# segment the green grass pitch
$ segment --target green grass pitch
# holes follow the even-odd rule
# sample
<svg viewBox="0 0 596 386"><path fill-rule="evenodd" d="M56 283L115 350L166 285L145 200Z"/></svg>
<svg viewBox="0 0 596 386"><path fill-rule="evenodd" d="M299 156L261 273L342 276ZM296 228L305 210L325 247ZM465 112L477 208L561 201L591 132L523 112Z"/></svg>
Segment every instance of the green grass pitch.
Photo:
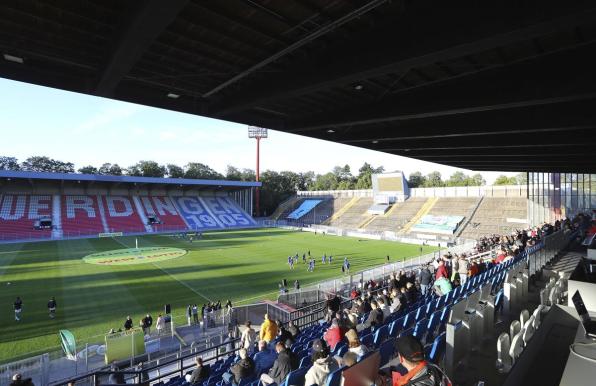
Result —
<svg viewBox="0 0 596 386"><path fill-rule="evenodd" d="M138 237L140 247L176 247L188 250L187 254L176 259L136 265L104 266L85 263L81 258L91 253L135 247L135 237L127 237L72 240L0 245L0 322L2 329L0 336L0 363L59 348L58 330L64 328L73 331L78 344L101 342L105 333L111 328L121 328L128 313L132 316L135 326L147 311L156 317L166 303L171 303L176 322L183 323L186 304L190 303L203 304L208 299L253 302L263 298L276 298L278 281L285 277L291 284L298 278L303 286L325 279L341 276L342 256L349 256L352 273L385 263L385 256L390 254L392 262L420 255L420 246L393 242L362 240L355 238L315 235L309 232L299 232L280 229L256 229L248 230L204 233L202 240L191 243L166 235L151 235ZM317 260L315 272L309 273L300 258L295 270L290 272L286 257L297 252L301 255L308 250ZM22 321L15 323L12 303L17 295L23 299ZM46 306L50 296L55 296L58 303L57 318L49 319ZM322 265L319 260L324 253L334 255L333 265ZM424 247L423 254L432 251L434 247Z"/></svg>

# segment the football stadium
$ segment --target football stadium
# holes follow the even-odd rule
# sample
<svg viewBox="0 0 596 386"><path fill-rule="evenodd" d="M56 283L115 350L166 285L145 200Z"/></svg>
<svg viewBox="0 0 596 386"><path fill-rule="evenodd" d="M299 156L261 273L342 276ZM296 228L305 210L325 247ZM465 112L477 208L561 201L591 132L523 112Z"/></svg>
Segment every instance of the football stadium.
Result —
<svg viewBox="0 0 596 386"><path fill-rule="evenodd" d="M0 3L0 125L0 385L310 386L593 385L596 378L596 54L596 8L593 2L509 1L285 0L167 1L25 0ZM141 153L144 160L123 169L116 163L96 164L99 158L123 164ZM225 134L232 126L249 146L239 146ZM166 122L167 131L150 131L157 119ZM93 106L117 106L90 117ZM445 181L438 170L453 172Z"/></svg>

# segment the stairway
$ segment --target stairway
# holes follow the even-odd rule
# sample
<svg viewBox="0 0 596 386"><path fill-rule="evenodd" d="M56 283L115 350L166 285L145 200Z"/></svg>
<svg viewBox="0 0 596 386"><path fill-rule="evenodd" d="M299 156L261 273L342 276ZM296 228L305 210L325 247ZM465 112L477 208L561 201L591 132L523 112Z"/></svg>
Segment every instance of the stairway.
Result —
<svg viewBox="0 0 596 386"><path fill-rule="evenodd" d="M398 231L398 234L405 234L409 232L412 226L413 226L424 216L428 214L434 205L435 205L439 198L437 197L432 197L427 200L417 213L403 228Z"/></svg>
<svg viewBox="0 0 596 386"><path fill-rule="evenodd" d="M321 224L326 225L328 225L333 221L340 217L341 216L355 204L359 199L359 197L353 197L350 201L339 210L336 212L330 217Z"/></svg>
<svg viewBox="0 0 596 386"><path fill-rule="evenodd" d="M63 237L63 234L61 220L61 196L56 194L52 196L52 239L59 239Z"/></svg>
<svg viewBox="0 0 596 386"><path fill-rule="evenodd" d="M144 209L140 201L140 200L139 196L133 194L132 199L136 210L141 220L144 225L146 232L153 232L153 227L150 225Z"/></svg>

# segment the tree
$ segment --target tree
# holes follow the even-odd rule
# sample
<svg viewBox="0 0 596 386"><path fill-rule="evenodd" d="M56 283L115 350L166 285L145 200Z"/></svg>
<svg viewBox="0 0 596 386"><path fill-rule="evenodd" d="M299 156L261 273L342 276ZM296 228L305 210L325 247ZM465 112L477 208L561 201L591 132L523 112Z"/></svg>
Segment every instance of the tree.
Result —
<svg viewBox="0 0 596 386"><path fill-rule="evenodd" d="M160 165L154 161L145 161L141 160L136 164L130 166L127 170L127 174L131 176L156 177L163 178L167 171L165 166Z"/></svg>
<svg viewBox="0 0 596 386"><path fill-rule="evenodd" d="M183 178L184 176L184 169L181 167L177 165L173 164L169 164L166 166L167 172L167 174L169 178Z"/></svg>
<svg viewBox="0 0 596 386"><path fill-rule="evenodd" d="M426 181L426 177L423 176L421 172L417 171L410 174L409 177L408 182L407 180L409 188L414 188L423 187Z"/></svg>
<svg viewBox="0 0 596 386"><path fill-rule="evenodd" d="M117 164L104 163L98 170L98 173L102 175L114 175L118 176L122 175L122 168Z"/></svg>
<svg viewBox="0 0 596 386"><path fill-rule="evenodd" d="M89 165L90 166L85 166L78 169L78 173L87 174L98 174L98 170L96 167Z"/></svg>
<svg viewBox="0 0 596 386"><path fill-rule="evenodd" d="M74 164L69 162L64 162L57 160L55 160L45 156L36 156L27 158L21 165L23 171L47 172L62 173L74 173Z"/></svg>
<svg viewBox="0 0 596 386"><path fill-rule="evenodd" d="M242 180L242 172L237 168L233 166L229 165L227 165L225 178L228 180L233 180L238 181Z"/></svg>
<svg viewBox="0 0 596 386"><path fill-rule="evenodd" d="M468 178L468 181L467 186L482 186L486 184L486 182L480 173L477 173Z"/></svg>
<svg viewBox="0 0 596 386"><path fill-rule="evenodd" d="M223 175L222 175L213 169L206 165L201 163L193 163L191 162L186 165L185 169L185 173L184 177L192 179L223 179Z"/></svg>
<svg viewBox="0 0 596 386"><path fill-rule="evenodd" d="M523 172L516 175L516 184L519 185L526 185L527 183L527 173Z"/></svg>
<svg viewBox="0 0 596 386"><path fill-rule="evenodd" d="M441 173L437 171L433 171L426 176L426 180L424 186L425 187L440 187L444 186L444 182L442 180Z"/></svg>
<svg viewBox="0 0 596 386"><path fill-rule="evenodd" d="M515 177L508 177L504 175L499 175L495 180L493 184L494 185L516 185L517 183L517 178Z"/></svg>
<svg viewBox="0 0 596 386"><path fill-rule="evenodd" d="M0 156L0 170L4 170L17 171L21 169L19 164L17 158L14 157Z"/></svg>
<svg viewBox="0 0 596 386"><path fill-rule="evenodd" d="M337 188L338 184L337 176L334 173L330 172L325 174L316 176L314 183L311 190L334 190Z"/></svg>
<svg viewBox="0 0 596 386"><path fill-rule="evenodd" d="M366 161L360 169L359 168L359 173L357 177L356 182L352 188L359 189L372 189L372 174L378 174L384 172L384 167L382 166L375 168L370 165Z"/></svg>
<svg viewBox="0 0 596 386"><path fill-rule="evenodd" d="M466 181L468 177L462 172L460 171L455 171L446 182L446 186L466 186Z"/></svg>

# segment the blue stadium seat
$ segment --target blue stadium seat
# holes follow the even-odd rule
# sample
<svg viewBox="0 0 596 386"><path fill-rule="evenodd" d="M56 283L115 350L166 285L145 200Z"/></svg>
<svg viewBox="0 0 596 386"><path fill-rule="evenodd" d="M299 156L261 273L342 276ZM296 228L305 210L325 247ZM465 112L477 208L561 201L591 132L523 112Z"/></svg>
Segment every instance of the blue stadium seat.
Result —
<svg viewBox="0 0 596 386"><path fill-rule="evenodd" d="M347 345L343 345L337 353L338 356L343 357L344 354L348 351L348 347Z"/></svg>
<svg viewBox="0 0 596 386"><path fill-rule="evenodd" d="M451 308L451 306L445 306L442 311L440 320L441 324L442 324L446 323L447 319L448 319Z"/></svg>
<svg viewBox="0 0 596 386"><path fill-rule="evenodd" d="M423 319L416 323L415 327L414 328L413 335L424 343L424 338L427 330L426 329L428 324L428 320L427 319Z"/></svg>
<svg viewBox="0 0 596 386"><path fill-rule="evenodd" d="M426 316L426 306L422 305L416 309L416 314L415 318L416 322L425 318Z"/></svg>
<svg viewBox="0 0 596 386"><path fill-rule="evenodd" d="M403 324L403 321L400 322L400 320L396 320L392 322L391 322L388 327L389 329L389 336L393 338L397 336L398 331L402 330L401 329L401 325Z"/></svg>
<svg viewBox="0 0 596 386"><path fill-rule="evenodd" d="M392 359L394 352L394 340L390 339L382 343L380 347L379 351L381 358L380 365L382 366L386 364Z"/></svg>
<svg viewBox="0 0 596 386"><path fill-rule="evenodd" d="M494 308L495 316L502 311L503 303L504 290L502 287L497 293L495 297L495 301L494 305L495 309Z"/></svg>
<svg viewBox="0 0 596 386"><path fill-rule="evenodd" d="M405 336L409 336L413 334L414 328L410 328L403 331L399 334L399 337Z"/></svg>
<svg viewBox="0 0 596 386"><path fill-rule="evenodd" d="M305 376L309 368L310 367L306 367L302 368L301 366L301 368L291 371L287 376L282 385L290 385L288 386L297 385L304 385L305 381Z"/></svg>
<svg viewBox="0 0 596 386"><path fill-rule="evenodd" d="M379 348L380 344L385 341L388 337L389 333L389 329L387 323L379 328L375 331L373 340L373 344L375 348Z"/></svg>
<svg viewBox="0 0 596 386"><path fill-rule="evenodd" d="M342 375L343 370L347 368L348 367L344 366L332 372L327 376L327 380L325 386L340 386Z"/></svg>
<svg viewBox="0 0 596 386"><path fill-rule="evenodd" d="M439 309L439 311L434 312L428 320L428 321L426 329L426 336L427 334L426 340L433 338L436 331L437 330L440 323L440 319L443 311Z"/></svg>
<svg viewBox="0 0 596 386"><path fill-rule="evenodd" d="M441 360L445 350L446 342L446 334L447 333L443 332L437 336L433 341L431 351L428 359L433 363L438 364Z"/></svg>
<svg viewBox="0 0 596 386"><path fill-rule="evenodd" d="M373 334L368 334L361 338L361 343L370 348L373 348L374 338Z"/></svg>
<svg viewBox="0 0 596 386"><path fill-rule="evenodd" d="M432 314L436 309L436 302L434 301L430 301L427 303L426 310L426 314L427 316Z"/></svg>

